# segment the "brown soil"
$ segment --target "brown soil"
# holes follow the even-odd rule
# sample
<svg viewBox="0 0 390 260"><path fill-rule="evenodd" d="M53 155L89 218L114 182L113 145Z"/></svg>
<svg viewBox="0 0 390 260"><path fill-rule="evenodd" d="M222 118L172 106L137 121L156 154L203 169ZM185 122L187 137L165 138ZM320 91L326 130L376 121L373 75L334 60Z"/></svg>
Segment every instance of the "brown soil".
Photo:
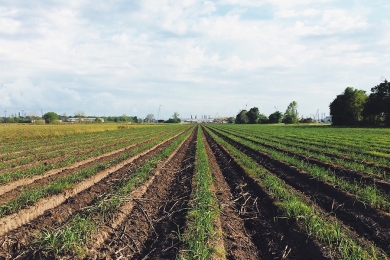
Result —
<svg viewBox="0 0 390 260"><path fill-rule="evenodd" d="M296 223L283 219L277 219L278 211L273 201L266 192L236 164L232 157L206 133L207 140L210 146L225 179L230 189L232 196L230 200L232 211L239 217L239 221L244 223L245 230L243 232L252 242L257 247L257 251L252 251L253 259L326 259L318 244L297 231L298 228ZM232 232L225 225L231 224L229 218L225 224L222 220L222 225L224 232ZM229 247L229 243L225 239L225 247ZM236 259L234 255L230 255L228 259ZM244 258L238 259L247 259L248 255Z"/></svg>
<svg viewBox="0 0 390 260"><path fill-rule="evenodd" d="M378 171L385 172L388 174L390 173L390 167L385 165L381 165L375 162L365 161L358 160L354 158L352 158L346 155L336 154L331 153L323 151L319 151L311 148L308 148L301 144L295 144L292 146L299 148L304 149L310 152L319 153L319 152L333 159L341 159L352 162L356 162L362 164L364 164L371 167L375 167ZM333 147L336 149L342 152L346 152L346 153L350 152L349 150L338 147ZM285 145L285 143L272 140L272 141ZM267 145L262 142L254 142L263 145ZM249 136L252 133L248 133Z"/></svg>
<svg viewBox="0 0 390 260"><path fill-rule="evenodd" d="M68 167L64 167L59 169L49 171L42 175L38 175L31 178L26 179L22 179L8 184L5 188L0 191L0 204L3 204L16 198L26 189L32 189L44 186L58 179L94 165L104 163L116 158L120 156L124 152L128 152L132 150L138 146L151 142L157 138L153 138L127 147L104 154L85 160L76 163Z"/></svg>
<svg viewBox="0 0 390 260"><path fill-rule="evenodd" d="M178 152L161 171L155 178L142 198L136 201L136 205L125 221L111 233L107 243L97 254L99 259L118 259L122 257L125 259L174 259L181 245L179 235L184 231L186 211L191 192L191 181L194 169L195 151L195 141L196 136L194 131L190 137L183 145Z"/></svg>
<svg viewBox="0 0 390 260"><path fill-rule="evenodd" d="M0 250L0 259L14 259L19 256L20 259L27 259L32 256L35 256L39 258L39 254L35 254L29 247L42 228L49 229L54 229L78 211L89 205L93 200L95 198L109 191L127 175L132 173L138 166L143 164L146 159L149 158L159 152L170 144L173 140L172 138L171 140L162 144L141 156L134 156L135 160L130 163L125 165L118 170L108 175L109 176L96 183L92 183L91 187L69 198L63 203L57 207L45 211L44 214L30 221L26 224L10 231L0 237L0 244L2 248ZM32 250L40 250L36 248Z"/></svg>
<svg viewBox="0 0 390 260"><path fill-rule="evenodd" d="M225 179L214 155L207 141L205 145L215 182L216 194L221 207L220 218L223 234L224 245L227 259L258 259L259 255L258 249L253 243L245 227L245 221L239 216L239 210L236 209L233 195L230 190L230 188ZM226 171L225 169L225 174L230 174Z"/></svg>
<svg viewBox="0 0 390 260"><path fill-rule="evenodd" d="M317 179L306 173L285 163L272 159L268 154L257 151L236 142L226 137L216 133L222 138L252 158L267 169L290 185L304 194L325 211L341 220L344 225L348 226L359 235L374 243L388 254L390 253L390 244L387 242L390 241L390 215L384 212L370 207L360 202L351 194L342 191L323 181Z"/></svg>
<svg viewBox="0 0 390 260"><path fill-rule="evenodd" d="M85 150L81 150L77 149L69 151L66 151L66 152L65 156L61 150L56 157L52 158L43 159L41 158L34 158L37 156L33 156L33 158L31 158L31 162L30 162L23 164L14 163L16 164L6 169L4 169L0 170L0 174L6 173L12 171L23 170L27 170L30 168L32 168L40 165L44 165L45 168L50 169L57 163L64 161L69 158L74 157L78 157L82 156L87 155L96 151L96 147L94 148L89 148ZM97 149L103 150L108 148L118 146L116 145L121 144L117 142L106 145L101 146ZM131 139L134 140L136 139Z"/></svg>
<svg viewBox="0 0 390 260"><path fill-rule="evenodd" d="M319 166L328 170L335 173L339 178L342 178L348 181L353 182L357 181L361 186L368 185L375 185L378 189L382 190L386 194L390 194L390 181L382 179L378 176L373 176L367 173L354 171L346 168L342 166L321 161L317 159L298 154L288 150L280 148L275 147L271 145L266 144L262 142L254 141L248 138L236 134L232 134L234 135L265 147L270 148L288 155L293 156L299 159L315 165ZM390 173L390 168L381 166L376 166L378 170ZM359 163L364 163L363 161ZM334 155L331 157L335 157Z"/></svg>

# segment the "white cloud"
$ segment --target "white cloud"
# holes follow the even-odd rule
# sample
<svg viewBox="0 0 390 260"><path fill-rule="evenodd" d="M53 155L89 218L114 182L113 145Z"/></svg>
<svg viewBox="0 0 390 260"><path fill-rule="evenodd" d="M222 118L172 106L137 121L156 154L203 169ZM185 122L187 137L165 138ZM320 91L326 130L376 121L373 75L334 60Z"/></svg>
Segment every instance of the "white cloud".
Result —
<svg viewBox="0 0 390 260"><path fill-rule="evenodd" d="M169 118L176 109L183 115L195 114L197 109L206 115L208 106L212 110L238 112L236 102L249 99L255 107L257 99L266 114L273 112L275 104L281 110L294 98L300 98L300 103L308 102L307 110L318 105L304 100L313 100L314 95L330 96L339 94L347 85L372 87L371 80L387 74L390 68L383 58L389 55L390 44L388 20L378 22L372 19L375 9L365 6L340 7L336 1L292 0L235 1L168 0L156 1L151 0L124 2L94 2L86 0L57 3L23 6L13 1L0 8L0 33L0 92L1 98L0 109L29 109L37 111L43 106L48 109L71 114L79 109L92 114L125 114L137 113L142 117L151 112L156 115L160 103L164 107L161 117ZM326 110L330 100L324 100L321 110ZM313 83L320 93L310 93ZM360 79L367 73L381 75Z"/></svg>

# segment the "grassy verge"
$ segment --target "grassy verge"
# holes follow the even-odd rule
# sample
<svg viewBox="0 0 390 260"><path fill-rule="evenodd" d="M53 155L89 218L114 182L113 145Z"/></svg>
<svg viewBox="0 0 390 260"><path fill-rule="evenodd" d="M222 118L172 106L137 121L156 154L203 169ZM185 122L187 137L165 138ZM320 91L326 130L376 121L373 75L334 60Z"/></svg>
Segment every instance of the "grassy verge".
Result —
<svg viewBox="0 0 390 260"><path fill-rule="evenodd" d="M91 238L94 232L98 232L99 227L110 221L117 212L120 206L129 199L128 195L138 187L147 181L152 175L158 164L165 160L190 135L190 131L188 131L175 140L161 152L149 159L140 167L130 174L123 177L123 178L114 189L110 191L104 196L97 198L92 205L72 217L60 227L54 230L43 229L34 246L38 248L42 252L53 255L57 257L61 255L71 255L77 258L83 258L87 256L87 245L91 242Z"/></svg>
<svg viewBox="0 0 390 260"><path fill-rule="evenodd" d="M101 149L96 149L83 154L79 154L76 156L70 154L64 157L60 162L52 163L40 163L29 168L25 169L17 169L8 171L0 175L0 185L4 184L21 179L39 175L49 170L58 168L68 166L76 162L91 158L109 152L131 145L135 144L140 143L147 140L153 140L156 136L161 137L161 133L156 132L151 135L145 135L138 139L131 139L131 140ZM167 133L167 136L172 136L175 132L171 131L173 132ZM95 148L99 148L99 144L95 144Z"/></svg>
<svg viewBox="0 0 390 260"><path fill-rule="evenodd" d="M214 140L223 146L229 153L241 168L250 176L256 180L259 185L265 190L274 201L275 205L280 209L280 215L276 218L286 218L295 220L301 230L310 237L318 241L325 246L328 252L337 258L346 259L386 259L385 254L378 249L373 245L371 246L364 245L359 239L352 239L350 231L345 227L341 227L340 223L328 217L326 213L317 208L300 194L294 191L280 179L259 165L245 154L235 148L227 142L212 132L208 130L208 132Z"/></svg>
<svg viewBox="0 0 390 260"><path fill-rule="evenodd" d="M4 205L0 205L0 217L14 213L23 208L27 206L32 205L40 199L51 195L60 193L67 189L70 189L74 185L79 182L87 178L92 176L98 172L108 168L113 165L117 164L166 140L168 137L164 136L143 145L135 148L129 151L121 153L116 157L108 161L104 162L94 165L90 166L78 171L73 174L62 177L46 186L38 188L33 188L31 189L27 188L16 198L10 201Z"/></svg>
<svg viewBox="0 0 390 260"><path fill-rule="evenodd" d="M271 157L276 160L287 163L300 169L305 171L313 176L340 188L342 190L354 194L358 200L374 208L385 210L386 212L390 212L390 197L382 192L373 185L362 185L357 179L353 182L339 177L333 172L319 166L311 164L297 158L275 150L274 149L265 147L239 137L217 131L220 134L230 139L248 147L254 150L266 153Z"/></svg>
<svg viewBox="0 0 390 260"><path fill-rule="evenodd" d="M213 179L207 153L205 148L203 134L198 126L196 153L195 172L193 179L193 185L194 189L190 203L190 209L187 218L187 228L183 237L186 247L183 253L180 257L182 259L223 259L225 255L224 249L212 242L218 240L217 236L221 236L220 230L216 228L215 224L219 216L219 207L217 199L214 192Z"/></svg>

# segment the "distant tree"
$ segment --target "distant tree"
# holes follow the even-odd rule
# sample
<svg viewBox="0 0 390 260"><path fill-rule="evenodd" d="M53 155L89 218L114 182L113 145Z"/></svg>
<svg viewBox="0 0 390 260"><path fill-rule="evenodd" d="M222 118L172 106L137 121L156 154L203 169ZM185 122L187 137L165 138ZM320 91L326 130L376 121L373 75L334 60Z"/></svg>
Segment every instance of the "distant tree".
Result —
<svg viewBox="0 0 390 260"><path fill-rule="evenodd" d="M245 114L247 114L247 110L243 110L239 112L236 117L235 122L237 124L247 124L249 121L248 116Z"/></svg>
<svg viewBox="0 0 390 260"><path fill-rule="evenodd" d="M166 121L166 123L180 123L181 121L182 120L178 117L180 116L178 112L174 112L173 116Z"/></svg>
<svg viewBox="0 0 390 260"><path fill-rule="evenodd" d="M145 121L147 123L152 123L154 119L155 119L153 114L148 114L145 118L144 122Z"/></svg>
<svg viewBox="0 0 390 260"><path fill-rule="evenodd" d="M269 123L269 119L266 115L262 114L259 114L259 116L258 123L261 124L267 124Z"/></svg>
<svg viewBox="0 0 390 260"><path fill-rule="evenodd" d="M309 117L307 118L301 118L303 119L299 120L299 123L312 123L316 122L313 118Z"/></svg>
<svg viewBox="0 0 390 260"><path fill-rule="evenodd" d="M286 110L285 114L284 114L282 122L286 124L294 124L298 123L298 113L297 111L298 105L296 101L294 101L290 103Z"/></svg>
<svg viewBox="0 0 390 260"><path fill-rule="evenodd" d="M43 115L43 120L44 118L45 122L50 124L56 122L58 119L58 114L57 114L54 112L48 112Z"/></svg>
<svg viewBox="0 0 390 260"><path fill-rule="evenodd" d="M173 119L179 122L180 122L180 120L179 116L180 116L178 112L174 112L173 117Z"/></svg>
<svg viewBox="0 0 390 260"><path fill-rule="evenodd" d="M257 124L259 119L259 114L260 116L259 109L256 107L254 107L250 109L246 114L246 115L248 119L248 123L251 124Z"/></svg>
<svg viewBox="0 0 390 260"><path fill-rule="evenodd" d="M130 118L125 114L124 113L120 119L120 121L125 122L129 122L130 120Z"/></svg>
<svg viewBox="0 0 390 260"><path fill-rule="evenodd" d="M68 117L67 118L66 113L61 114L63 115L58 115L58 120L66 121Z"/></svg>
<svg viewBox="0 0 390 260"><path fill-rule="evenodd" d="M386 126L390 126L390 86L388 81L384 79L384 82L370 89L372 93L368 97L365 104L363 109L362 114L366 122L378 125L384 122Z"/></svg>
<svg viewBox="0 0 390 260"><path fill-rule="evenodd" d="M78 121L81 122L83 121L83 118L85 118L85 114L84 111L80 110L79 109L76 113L75 111L75 117L78 118Z"/></svg>
<svg viewBox="0 0 390 260"><path fill-rule="evenodd" d="M273 113L268 117L268 123L273 124L281 123L283 118L283 114L281 112L277 111Z"/></svg>
<svg viewBox="0 0 390 260"><path fill-rule="evenodd" d="M366 91L362 90L355 89L351 87L347 87L342 94L338 95L334 100L334 101L330 103L330 113L332 116L332 121L333 125L355 125L359 123L362 119L362 112L367 98Z"/></svg>
<svg viewBox="0 0 390 260"><path fill-rule="evenodd" d="M233 117L229 117L227 121L229 124L234 124L235 120L235 118Z"/></svg>

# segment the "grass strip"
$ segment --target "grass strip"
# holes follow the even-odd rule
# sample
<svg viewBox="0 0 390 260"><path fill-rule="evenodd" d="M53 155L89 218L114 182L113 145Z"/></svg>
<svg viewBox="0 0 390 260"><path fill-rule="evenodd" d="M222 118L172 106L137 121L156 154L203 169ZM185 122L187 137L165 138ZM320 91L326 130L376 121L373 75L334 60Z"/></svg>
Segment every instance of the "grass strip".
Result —
<svg viewBox="0 0 390 260"><path fill-rule="evenodd" d="M388 162L380 164L375 161L374 157L370 156L370 159L367 155L361 154L355 154L347 159L339 153L330 153L327 151L323 151L310 145L297 145L295 141L283 142L282 138L272 139L258 136L252 133L245 133L245 139L255 142L260 145L271 146L275 147L275 149L280 149L290 153L296 154L299 156L306 156L309 158L319 159L317 160L338 166L345 167L354 171L360 171L372 176L373 177L377 177L385 179L389 179L389 175L382 167L387 167ZM240 137L244 136L244 133L225 129L222 131ZM389 161L382 158L378 158L382 161Z"/></svg>
<svg viewBox="0 0 390 260"><path fill-rule="evenodd" d="M40 199L51 195L60 193L67 189L71 188L75 184L87 178L92 176L98 172L110 167L111 166L119 163L127 159L160 143L169 137L164 136L151 142L135 148L133 150L121 153L119 156L108 161L91 166L78 171L73 174L65 176L44 187L38 188L29 189L25 189L18 197L10 201L4 205L0 205L0 218L10 214L14 213L23 208L27 206L32 205Z"/></svg>
<svg viewBox="0 0 390 260"><path fill-rule="evenodd" d="M26 169L19 169L15 171L11 171L0 175L0 185L1 185L24 178L32 177L43 173L49 170L55 169L57 168L69 166L74 163L86 159L93 157L98 156L107 152L109 152L134 144L140 143L148 139L151 140L157 136L162 136L158 133L153 134L155 135L149 136L144 136L143 138L131 140L130 142L119 144L115 146L107 147L103 149L96 149L88 153L75 156L70 155L70 156L57 163L53 164L39 164L33 167ZM171 132L166 135L172 136L173 132Z"/></svg>
<svg viewBox="0 0 390 260"><path fill-rule="evenodd" d="M202 132L199 125L197 134L195 172L193 179L193 185L194 189L190 203L190 209L187 216L187 228L183 237L183 240L186 245L184 252L180 259L225 259L225 254L224 249L213 243L217 238L221 236L220 231L215 227L216 222L219 218L220 211L217 199L214 190L211 168L205 146Z"/></svg>
<svg viewBox="0 0 390 260"><path fill-rule="evenodd" d="M43 252L47 254L52 254L56 257L69 254L75 257L82 258L86 257L88 253L86 248L92 237L94 232L98 232L98 229L105 223L110 221L124 202L129 199L128 195L138 187L147 181L152 175L158 164L165 160L190 134L193 129L189 129L186 133L180 136L176 139L167 147L153 157L148 159L145 163L131 174L125 176L114 189L108 192L105 196L97 198L92 205L88 207L83 211L76 214L72 217L60 227L54 230L42 229L40 235L36 240L35 246Z"/></svg>
<svg viewBox="0 0 390 260"><path fill-rule="evenodd" d="M265 147L239 137L217 131L220 134L230 139L248 147L256 151L264 152L274 159L287 163L300 169L307 172L307 173L333 185L344 191L354 194L357 200L369 205L374 208L381 209L387 212L390 212L390 203L389 196L382 192L373 185L366 184L364 185L357 180L351 182L337 176L335 173L316 165L313 165L303 160L301 160L270 148Z"/></svg>
<svg viewBox="0 0 390 260"><path fill-rule="evenodd" d="M384 253L374 246L368 247L360 244L360 242L351 239L347 228L342 228L338 222L327 218L325 213L317 209L309 202L307 202L302 198L280 179L259 165L245 154L237 149L214 133L207 129L208 132L214 140L224 147L243 170L250 176L255 179L260 186L265 190L274 201L275 205L279 208L282 215L278 217L296 220L300 229L310 237L317 240L326 245L329 252L335 252L343 259L387 259Z"/></svg>

